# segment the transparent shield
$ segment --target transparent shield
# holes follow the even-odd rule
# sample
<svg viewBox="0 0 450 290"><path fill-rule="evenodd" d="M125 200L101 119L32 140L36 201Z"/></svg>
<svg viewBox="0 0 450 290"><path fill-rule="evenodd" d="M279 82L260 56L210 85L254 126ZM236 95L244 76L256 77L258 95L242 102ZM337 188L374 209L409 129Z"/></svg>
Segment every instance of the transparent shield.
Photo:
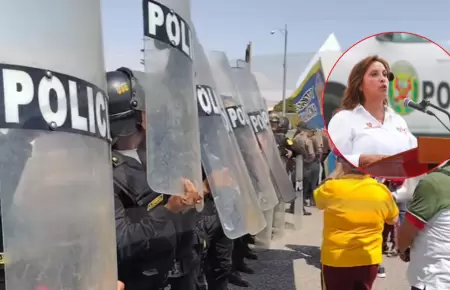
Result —
<svg viewBox="0 0 450 290"><path fill-rule="evenodd" d="M249 191L246 185L250 183L242 177L250 178L248 174L238 178L241 164L237 162L240 157L236 142L232 137L233 132L223 115L224 109L223 102L214 90L215 85L209 65L201 45L196 41L195 53L196 57L197 94L199 117L201 151L202 155L202 162L222 225L225 235L232 239L242 236L250 232L258 232L265 226L263 213L255 205L256 195L255 191Z"/></svg>
<svg viewBox="0 0 450 290"><path fill-rule="evenodd" d="M101 289L116 289L117 273L112 174L111 169L110 145L107 141L109 132L107 97L103 94L106 86L100 0L50 1L19 0L15 1L1 1L0 24L11 28L0 30L2 42L0 49L1 60L0 71L2 83L0 93L3 108L0 120L0 191L2 232L5 260L6 289Z"/></svg>
<svg viewBox="0 0 450 290"><path fill-rule="evenodd" d="M263 102L255 79L248 68L232 68L232 75L245 110L249 117L250 122L258 140L259 144L273 176L274 181L278 189L280 199L286 202L290 202L295 199L296 195L292 183L289 179L286 168L286 164L282 161L276 140L270 127L269 119L266 110L263 106Z"/></svg>
<svg viewBox="0 0 450 290"><path fill-rule="evenodd" d="M190 1L185 0L173 1L143 1L145 46L144 53L145 70L147 77L144 84L146 93L146 124L148 129L146 134L147 152L147 174L148 182L153 190L172 195L180 195L183 191L183 179L187 179L194 183L198 190L202 192L202 187L198 116L192 59L193 49L193 41L190 26Z"/></svg>
<svg viewBox="0 0 450 290"><path fill-rule="evenodd" d="M23 130L9 130L7 134L0 136L1 141L0 146L2 161L0 169L1 189L1 205L5 259L6 289L36 289L43 286L52 289L114 289L116 285L116 257L113 194L109 144L103 140L70 133Z"/></svg>
<svg viewBox="0 0 450 290"><path fill-rule="evenodd" d="M232 145L230 148L234 154L230 154L230 158L235 165L236 178L238 179L242 189L244 193L243 196L245 200L246 204L246 213L247 229L249 234L254 235L258 233L266 227L266 223L262 209L257 205L261 203L257 201L259 200L258 195L253 184L252 179L240 149L233 131L230 131L230 140Z"/></svg>
<svg viewBox="0 0 450 290"><path fill-rule="evenodd" d="M233 129L236 140L249 173L254 187L258 196L258 205L263 210L268 210L273 208L278 202L277 195L273 184L271 180L270 173L267 163L262 154L255 136L250 125L248 118L240 104L234 84L231 77L231 70L228 60L224 52L209 52L208 58L217 87L217 91L221 96L224 103L226 114L230 125Z"/></svg>

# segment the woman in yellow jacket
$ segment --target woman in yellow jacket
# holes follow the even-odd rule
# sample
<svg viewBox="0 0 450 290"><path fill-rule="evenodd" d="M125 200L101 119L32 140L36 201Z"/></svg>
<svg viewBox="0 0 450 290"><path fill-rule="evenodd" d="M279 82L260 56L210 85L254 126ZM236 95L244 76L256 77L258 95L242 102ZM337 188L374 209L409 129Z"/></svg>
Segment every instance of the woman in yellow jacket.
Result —
<svg viewBox="0 0 450 290"><path fill-rule="evenodd" d="M322 275L322 290L370 290L377 276L378 266L382 261L382 235L384 223L396 225L399 212L391 193L386 186L378 182L370 176L360 172L339 156L336 169L314 192L316 207L324 211L323 241L321 249Z"/></svg>

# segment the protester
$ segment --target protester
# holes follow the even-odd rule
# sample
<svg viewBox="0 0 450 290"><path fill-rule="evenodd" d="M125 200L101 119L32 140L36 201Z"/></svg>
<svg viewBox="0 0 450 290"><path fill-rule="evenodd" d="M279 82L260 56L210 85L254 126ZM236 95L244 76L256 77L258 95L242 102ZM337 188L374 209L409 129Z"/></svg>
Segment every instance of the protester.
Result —
<svg viewBox="0 0 450 290"><path fill-rule="evenodd" d="M382 233L384 223L397 224L398 210L391 193L386 186L378 182L369 176L359 171L341 157L339 157L337 169L322 184L314 193L317 208L324 210L324 218L323 239L321 253L323 289L330 290L357 289L370 290L377 276L378 266L382 261Z"/></svg>

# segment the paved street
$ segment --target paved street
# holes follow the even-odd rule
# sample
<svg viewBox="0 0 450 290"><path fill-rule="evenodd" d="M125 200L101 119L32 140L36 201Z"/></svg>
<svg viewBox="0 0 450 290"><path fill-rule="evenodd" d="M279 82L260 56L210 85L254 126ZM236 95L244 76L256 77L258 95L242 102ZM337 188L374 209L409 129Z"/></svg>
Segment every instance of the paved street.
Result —
<svg viewBox="0 0 450 290"><path fill-rule="evenodd" d="M251 287L246 289L271 290L320 290L320 250L322 223L322 214L314 208L309 210L314 214L303 218L303 229L299 231L290 230L286 230L283 240L273 242L272 249L259 253L259 260L255 261L248 261L248 263L257 273L254 275L247 275L243 274L246 280L252 283ZM377 278L375 285L374 290L406 290L410 289L405 279L405 273L407 265L397 258L388 258L384 257L384 262L387 272L387 278ZM233 290L244 289L234 286L229 288Z"/></svg>

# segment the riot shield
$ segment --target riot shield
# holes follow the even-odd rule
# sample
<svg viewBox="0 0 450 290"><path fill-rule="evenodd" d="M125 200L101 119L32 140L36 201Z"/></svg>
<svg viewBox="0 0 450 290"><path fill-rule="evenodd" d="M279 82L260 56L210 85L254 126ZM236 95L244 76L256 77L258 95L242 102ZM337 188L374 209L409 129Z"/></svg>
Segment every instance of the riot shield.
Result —
<svg viewBox="0 0 450 290"><path fill-rule="evenodd" d="M107 96L104 91L106 82L104 69L100 0L53 1L15 0L3 2L0 12L0 23L10 28L1 30L2 44L0 48L0 129L0 171L2 232L6 289L116 289L117 274L113 192L110 152Z"/></svg>
<svg viewBox="0 0 450 290"><path fill-rule="evenodd" d="M285 202L290 202L295 199L296 195L292 183L289 179L286 169L286 165L282 161L275 138L271 129L267 112L267 109L263 107L263 102L256 80L248 67L237 67L232 69L233 77L244 108L249 116L250 122L258 140L259 144L268 164L279 192L279 198Z"/></svg>
<svg viewBox="0 0 450 290"><path fill-rule="evenodd" d="M162 0L157 2L149 0L143 0L144 28L144 36L145 44L144 53L145 71L148 75L146 97L146 124L149 129L146 135L147 151L147 180L153 190L167 194L177 195L183 192L183 178L190 179L201 193L202 183L197 104L195 93L195 88L192 57L193 53L193 41L190 26L190 0Z"/></svg>
<svg viewBox="0 0 450 290"><path fill-rule="evenodd" d="M229 122L233 130L242 155L249 172L253 185L258 195L258 203L260 208L265 211L273 208L277 205L278 201L277 195L273 184L271 180L270 171L266 162L260 151L257 141L250 125L248 117L241 105L232 79L231 72L227 56L222 52L208 52L208 58L217 89L223 100Z"/></svg>
<svg viewBox="0 0 450 290"><path fill-rule="evenodd" d="M202 164L205 171L223 229L225 235L231 239L235 239L248 233L256 233L260 231L266 226L263 214L257 206L257 197L254 189L247 186L251 183L246 167L240 168L241 164L237 161L242 158L232 130L223 114L224 108L222 101L215 91L215 83L203 48L199 42L195 39L195 63L194 67L196 72L198 110L199 114L200 141L201 147Z"/></svg>

